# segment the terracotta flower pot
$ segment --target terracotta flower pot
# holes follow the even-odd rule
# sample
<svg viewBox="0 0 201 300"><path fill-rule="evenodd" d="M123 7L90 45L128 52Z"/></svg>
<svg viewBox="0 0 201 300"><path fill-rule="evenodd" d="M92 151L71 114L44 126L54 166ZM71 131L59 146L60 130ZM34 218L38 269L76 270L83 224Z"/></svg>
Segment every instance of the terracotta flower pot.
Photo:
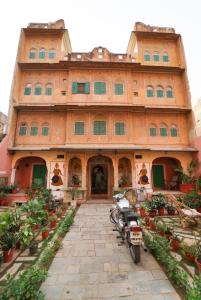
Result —
<svg viewBox="0 0 201 300"><path fill-rule="evenodd" d="M55 228L57 223L57 221L55 220L53 221L51 221L50 226L51 228Z"/></svg>
<svg viewBox="0 0 201 300"><path fill-rule="evenodd" d="M150 229L152 230L156 230L156 227L152 220L150 220L149 224L150 222Z"/></svg>
<svg viewBox="0 0 201 300"><path fill-rule="evenodd" d="M185 253L186 259L190 262L194 262L195 258L195 256L193 256L190 254L186 252Z"/></svg>
<svg viewBox="0 0 201 300"><path fill-rule="evenodd" d="M147 226L150 226L150 221L149 217L145 217L145 221Z"/></svg>
<svg viewBox="0 0 201 300"><path fill-rule="evenodd" d="M43 231L42 234L42 238L44 239L48 238L49 234L49 230L45 230L47 231Z"/></svg>
<svg viewBox="0 0 201 300"><path fill-rule="evenodd" d="M172 211L167 211L168 215L172 216L175 215L175 211L171 210Z"/></svg>
<svg viewBox="0 0 201 300"><path fill-rule="evenodd" d="M179 187L181 192L186 193L191 192L189 191L195 190L196 186L195 188L195 184L187 183L185 184L180 184L180 186Z"/></svg>
<svg viewBox="0 0 201 300"><path fill-rule="evenodd" d="M180 242L178 240L171 238L171 246L174 251L177 251L180 247Z"/></svg>
<svg viewBox="0 0 201 300"><path fill-rule="evenodd" d="M157 213L156 211L150 211L149 214L150 217L156 217Z"/></svg>
<svg viewBox="0 0 201 300"><path fill-rule="evenodd" d="M158 208L158 212L160 216L164 216L165 212L165 209L163 208Z"/></svg>
<svg viewBox="0 0 201 300"><path fill-rule="evenodd" d="M141 207L140 210L140 216L142 217L146 217L147 215L147 214L144 208Z"/></svg>
<svg viewBox="0 0 201 300"><path fill-rule="evenodd" d="M201 261L198 260L198 257L195 257L195 262L197 266L200 276L201 274Z"/></svg>
<svg viewBox="0 0 201 300"><path fill-rule="evenodd" d="M6 263L12 261L15 249L13 248L12 248L7 251L3 251L4 261Z"/></svg>

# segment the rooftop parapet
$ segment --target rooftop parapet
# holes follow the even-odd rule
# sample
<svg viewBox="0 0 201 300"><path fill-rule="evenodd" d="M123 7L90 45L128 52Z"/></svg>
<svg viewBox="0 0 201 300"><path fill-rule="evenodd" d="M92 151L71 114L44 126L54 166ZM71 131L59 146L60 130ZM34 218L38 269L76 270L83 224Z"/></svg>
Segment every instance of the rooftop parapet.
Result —
<svg viewBox="0 0 201 300"><path fill-rule="evenodd" d="M65 29L65 24L63 19L61 19L54 22L44 23L29 23L27 27L28 28L34 28L49 29Z"/></svg>
<svg viewBox="0 0 201 300"><path fill-rule="evenodd" d="M139 31L150 32L154 32L171 33L175 33L175 29L174 28L166 27L160 27L147 25L141 22L136 22L134 27L134 31Z"/></svg>

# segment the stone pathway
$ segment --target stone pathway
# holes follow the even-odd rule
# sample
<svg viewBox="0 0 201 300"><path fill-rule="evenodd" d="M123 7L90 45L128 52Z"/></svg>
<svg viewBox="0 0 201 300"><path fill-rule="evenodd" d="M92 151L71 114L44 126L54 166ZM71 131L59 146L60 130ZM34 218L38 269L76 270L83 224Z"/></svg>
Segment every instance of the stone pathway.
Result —
<svg viewBox="0 0 201 300"><path fill-rule="evenodd" d="M116 237L118 232L112 232L113 226L109 221L109 210L112 205L104 204L85 204L81 206L76 215L74 224L69 231L63 241L63 247L58 252L49 270L47 280L42 284L42 289L46 296L45 300L81 300L79 299L98 300L104 299L111 300L179 300L180 298L162 270L151 254L145 253L142 249L142 256L141 263L135 265L132 261L128 250L125 245L118 246L119 241Z"/></svg>

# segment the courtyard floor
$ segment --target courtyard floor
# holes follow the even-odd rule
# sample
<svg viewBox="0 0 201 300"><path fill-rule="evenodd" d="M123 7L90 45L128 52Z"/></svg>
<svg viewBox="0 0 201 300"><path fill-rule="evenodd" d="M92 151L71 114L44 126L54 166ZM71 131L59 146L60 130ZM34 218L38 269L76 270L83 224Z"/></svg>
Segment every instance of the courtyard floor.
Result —
<svg viewBox="0 0 201 300"><path fill-rule="evenodd" d="M137 265L133 263L126 245L118 246L120 240L116 238L117 232L112 231L113 227L109 220L109 210L112 204L83 204L76 213L74 225L70 229L63 241L63 247L57 253L49 269L48 276L42 287L46 300L67 300L92 299L96 300L104 299L115 300L119 299L128 300L179 300L180 298L174 288L157 262L150 253L142 251L141 263Z"/></svg>

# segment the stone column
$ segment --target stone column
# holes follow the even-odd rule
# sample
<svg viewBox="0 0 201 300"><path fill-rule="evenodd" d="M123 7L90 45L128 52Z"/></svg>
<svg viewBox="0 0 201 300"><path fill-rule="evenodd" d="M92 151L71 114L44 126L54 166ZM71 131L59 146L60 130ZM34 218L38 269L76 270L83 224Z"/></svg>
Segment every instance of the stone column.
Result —
<svg viewBox="0 0 201 300"><path fill-rule="evenodd" d="M15 183L15 180L16 168L12 168L11 173L11 178L10 180L12 185L13 184Z"/></svg>
<svg viewBox="0 0 201 300"><path fill-rule="evenodd" d="M113 160L114 174L114 191L116 188L117 190L119 185L118 182L118 159L116 155Z"/></svg>

